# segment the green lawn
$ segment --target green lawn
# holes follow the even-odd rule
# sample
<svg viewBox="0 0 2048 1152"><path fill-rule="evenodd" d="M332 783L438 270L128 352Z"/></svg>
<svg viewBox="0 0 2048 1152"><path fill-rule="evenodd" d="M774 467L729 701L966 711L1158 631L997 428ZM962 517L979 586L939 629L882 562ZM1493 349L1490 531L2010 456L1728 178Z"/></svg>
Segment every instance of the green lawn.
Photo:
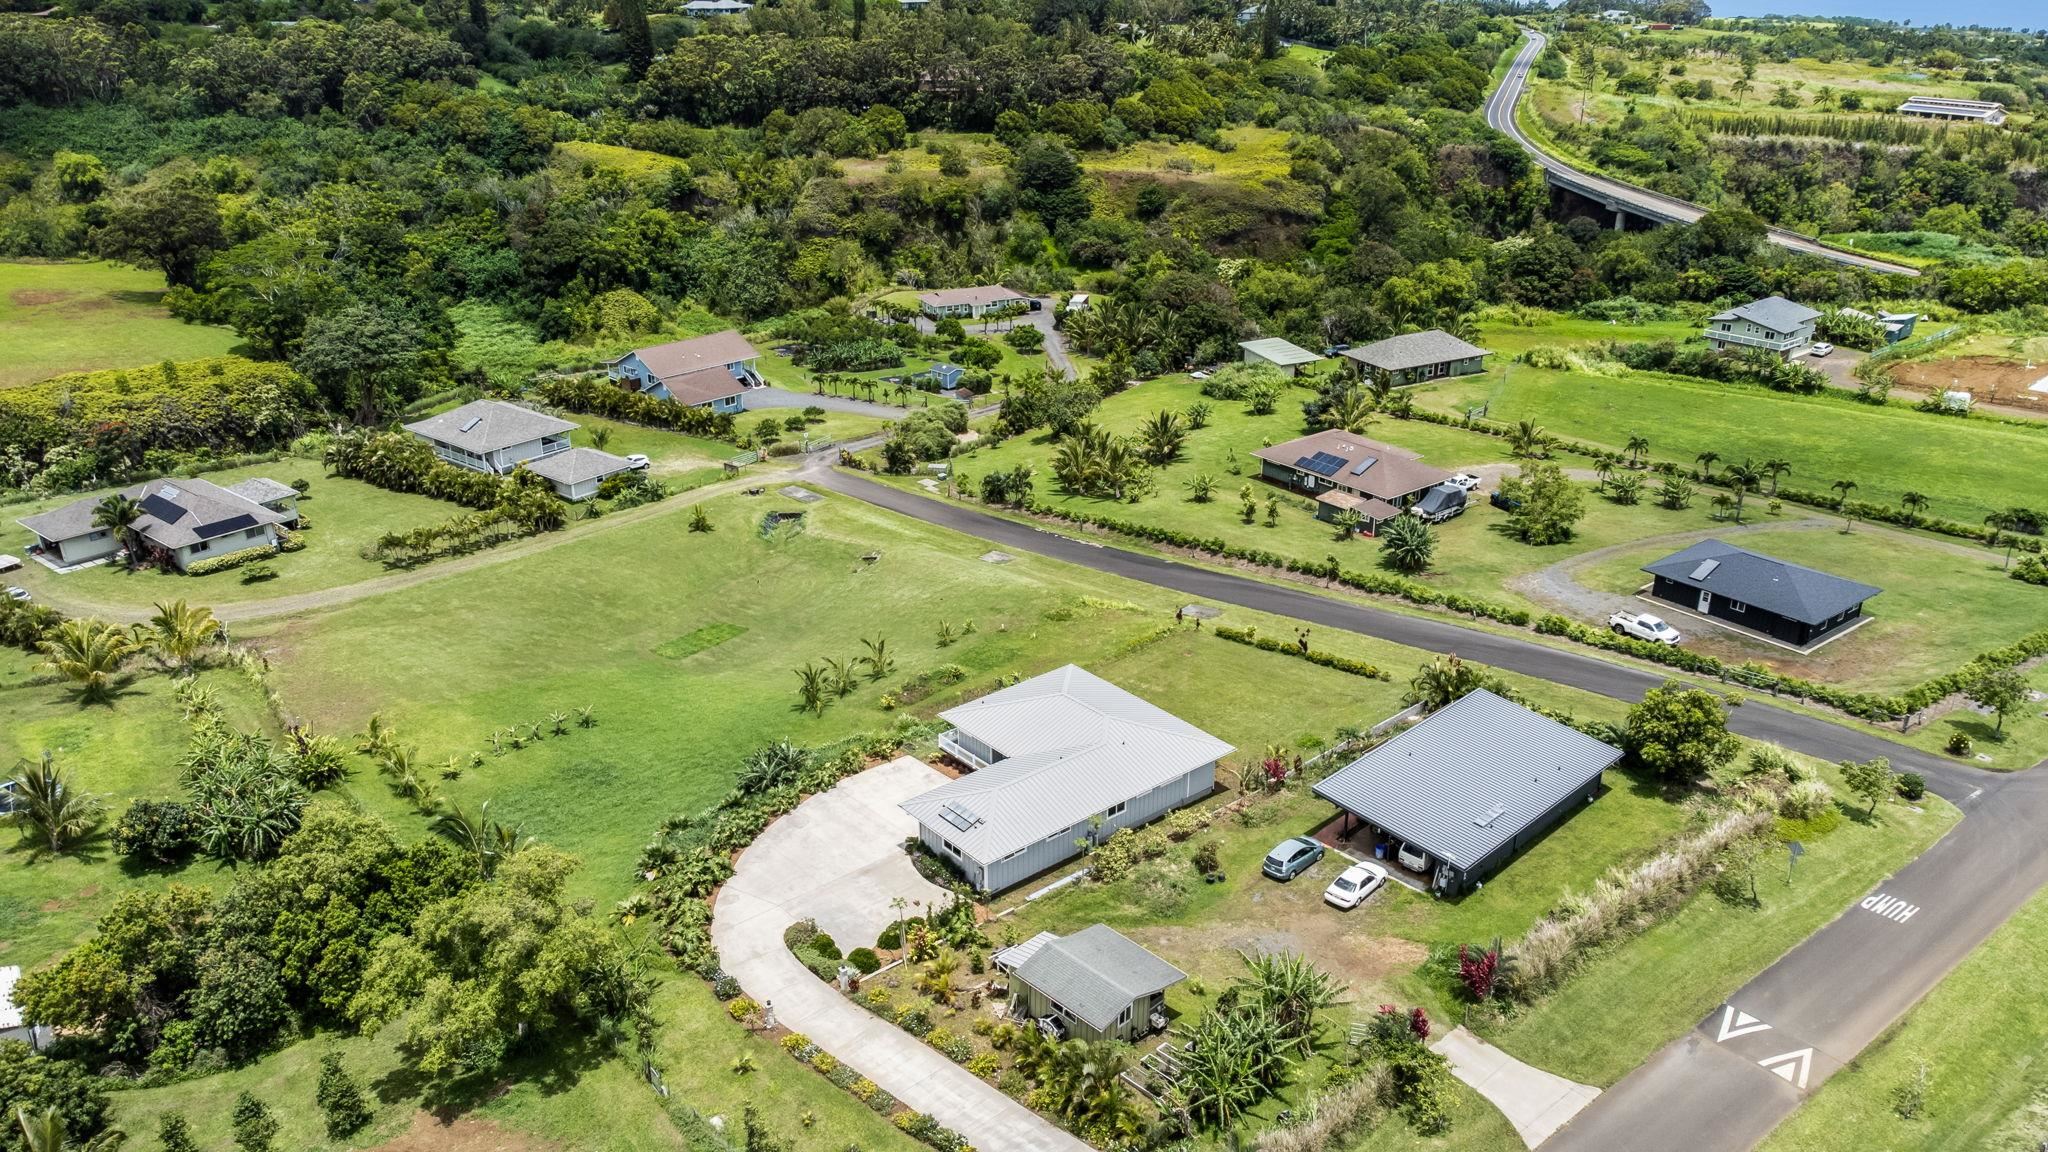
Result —
<svg viewBox="0 0 2048 1152"><path fill-rule="evenodd" d="M1845 535L1837 527L1759 531L1731 538L1741 545L1784 560L1870 583L1884 589L1865 606L1871 622L1804 657L1758 642L1742 640L1672 613L1671 617L1691 646L1732 660L1761 659L1786 672L1862 690L1894 690L1956 667L1974 656L2048 627L2048 591L2009 579L1995 554L1958 555L1953 546L1867 525ZM1648 580L1639 568L1671 552L1669 547L1648 547L1590 563L1577 577L1586 586L1617 594L1631 594Z"/></svg>
<svg viewBox="0 0 2048 1152"><path fill-rule="evenodd" d="M1649 437L1652 457L1691 465L1697 453L1714 450L1725 461L1780 457L1793 464L1785 486L1828 494L1835 480L1854 480L1854 499L1894 505L1903 491L1916 490L1932 498L1928 514L1974 524L1995 509L2040 502L2034 477L2048 472L2048 434L2032 429L1919 413L1903 406L1872 407L1830 397L1781 394L1751 387L1692 382L1640 373L1617 379L1512 365L1504 383L1496 374L1419 387L1416 402L1441 411L1460 413L1483 402L1495 421L1533 420L1555 434L1621 451L1632 433Z"/></svg>
<svg viewBox="0 0 2048 1152"><path fill-rule="evenodd" d="M1827 1082L1760 1146L1766 1152L1827 1152L1874 1149L1902 1152L1973 1149L1983 1152L2035 1152L2048 1137L2048 1064L2040 1060L2042 1036L2048 1035L2048 1001L2039 992L2048 975L2048 893L2040 893L1994 933L1902 1021ZM1915 1119L1902 1118L1894 1108L1895 1092L1919 1077L1923 1062L1928 1073L1924 1110Z"/></svg>
<svg viewBox="0 0 2048 1152"><path fill-rule="evenodd" d="M180 794L177 761L185 749L189 731L167 675L137 675L110 705L82 705L66 685L27 683L27 675L0 678L0 770L50 751L78 788L96 794L108 808L110 821L136 798L168 798ZM221 870L203 860L171 872L130 869L121 864L103 838L83 852L54 858L37 856L10 837L0 863L0 963L32 967L90 935L92 924L123 892L170 882L209 883ZM271 726L257 688L238 672L215 670L202 673L199 680L216 693L229 720L246 730ZM24 674L35 660L9 649L2 666Z"/></svg>
<svg viewBox="0 0 2048 1152"><path fill-rule="evenodd" d="M179 599L215 606L277 597L353 584L389 572L383 563L363 558L360 551L384 533L444 522L464 511L458 505L417 495L387 491L360 481L329 477L317 459L287 457L274 461L208 473L203 478L223 486L258 475L286 483L303 478L312 484L299 509L310 526L301 534L306 547L269 562L278 574L274 579L246 585L236 569L196 577L154 570L128 571L108 564L60 575L33 563L11 577L39 598L75 613L111 608L145 609L155 602ZM28 535L12 523L13 518L85 498L74 494L19 506L0 533L8 552L27 548Z"/></svg>
<svg viewBox="0 0 2048 1152"><path fill-rule="evenodd" d="M175 321L161 304L166 284L160 272L104 262L52 263L0 263L0 387L40 380L63 373L139 366L168 360L183 361L227 354L241 341L232 330Z"/></svg>
<svg viewBox="0 0 2048 1152"><path fill-rule="evenodd" d="M1884 805L1873 822L1862 821L1860 805L1829 834L1809 841L1790 886L1784 881L1781 856L1760 886L1761 908L1729 902L1708 891L1695 896L1678 915L1599 956L1558 992L1502 1024L1481 1026L1482 1035L1522 1060L1580 1082L1608 1086L1703 1017L1734 990L1841 912L1844 907L1940 837L1961 815L1950 805L1930 795L1918 813L1898 802ZM1834 766L1823 766L1840 797L1848 795Z"/></svg>

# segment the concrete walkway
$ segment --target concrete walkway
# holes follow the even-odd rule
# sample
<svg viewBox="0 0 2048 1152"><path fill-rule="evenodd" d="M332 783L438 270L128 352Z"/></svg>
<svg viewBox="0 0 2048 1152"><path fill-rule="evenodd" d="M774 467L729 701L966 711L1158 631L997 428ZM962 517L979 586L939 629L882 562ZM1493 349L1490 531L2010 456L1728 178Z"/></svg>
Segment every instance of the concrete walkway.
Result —
<svg viewBox="0 0 2048 1152"><path fill-rule="evenodd" d="M1508 1118L1527 1147L1535 1149L1597 1097L1601 1091L1526 1065L1459 1026L1431 1047L1449 1060L1454 1075L1492 1103Z"/></svg>
<svg viewBox="0 0 2048 1152"><path fill-rule="evenodd" d="M940 772L907 756L849 778L771 824L740 857L734 874L717 896L711 935L723 966L755 1000L773 1004L776 1019L868 1077L907 1106L960 1133L979 1152L1088 1152L1088 1146L898 1028L859 1007L801 965L782 943L785 927L809 916L845 950L871 943L894 918L891 898L944 903L949 895L917 874L900 845L917 827L896 805L945 781Z"/></svg>

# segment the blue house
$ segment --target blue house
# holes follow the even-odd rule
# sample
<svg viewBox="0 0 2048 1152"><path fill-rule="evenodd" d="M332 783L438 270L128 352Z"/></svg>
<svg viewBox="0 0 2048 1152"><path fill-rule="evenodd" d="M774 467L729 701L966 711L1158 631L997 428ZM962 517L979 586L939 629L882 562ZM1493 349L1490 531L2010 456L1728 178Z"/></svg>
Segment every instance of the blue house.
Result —
<svg viewBox="0 0 2048 1152"><path fill-rule="evenodd" d="M934 362L926 369L914 375L912 379L918 382L930 382L937 390L946 391L957 388L966 371L963 367L948 363Z"/></svg>
<svg viewBox="0 0 2048 1152"><path fill-rule="evenodd" d="M766 385L753 365L760 354L735 330L728 331L636 350L609 364L608 375L620 386L649 395L732 415L743 410L745 390Z"/></svg>

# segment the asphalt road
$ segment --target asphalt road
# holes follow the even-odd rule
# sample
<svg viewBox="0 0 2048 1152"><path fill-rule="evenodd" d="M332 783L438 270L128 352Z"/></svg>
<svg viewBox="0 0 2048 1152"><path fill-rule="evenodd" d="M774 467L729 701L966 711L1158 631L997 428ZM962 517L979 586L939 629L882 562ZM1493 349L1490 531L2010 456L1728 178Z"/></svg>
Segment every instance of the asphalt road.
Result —
<svg viewBox="0 0 2048 1152"><path fill-rule="evenodd" d="M1582 169L1548 153L1521 131L1513 113L1524 91L1528 71L1548 40L1542 33L1525 29L1526 41L1511 64L1507 74L1488 99L1484 112L1489 125L1513 139L1541 165L1570 184L1600 200L1628 205L1636 213L1652 219L1673 218L1687 222L1696 221L1705 211L1698 205ZM1789 250L1886 273L1911 276L1920 276L1919 270L1829 246L1789 230L1773 227L1768 230L1768 240Z"/></svg>
<svg viewBox="0 0 2048 1152"><path fill-rule="evenodd" d="M1958 828L1750 982L1705 1020L1608 1090L1544 1146L1566 1152L1635 1152L1650 1148L1710 1152L1745 1152L1908 1009L2048 880L2048 852L2042 851L2039 829L2048 823L2048 772L1998 774L1975 769L1828 720L1751 699L1730 713L1731 730L1804 753L1833 760L1888 756L1897 770L1918 772L1968 816ZM1461 625L1448 619L1411 615L1082 540L883 485L851 473L815 467L804 478L823 488L1017 551L1033 553L1206 599L1399 642L1632 702L1669 677L1662 673Z"/></svg>

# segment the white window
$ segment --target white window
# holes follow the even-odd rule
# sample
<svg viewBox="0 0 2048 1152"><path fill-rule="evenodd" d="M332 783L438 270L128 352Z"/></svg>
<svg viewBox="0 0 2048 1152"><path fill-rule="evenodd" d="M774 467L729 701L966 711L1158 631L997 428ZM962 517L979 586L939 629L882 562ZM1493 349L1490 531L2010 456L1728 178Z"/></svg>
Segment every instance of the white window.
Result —
<svg viewBox="0 0 2048 1152"><path fill-rule="evenodd" d="M1728 600L1726 603L1731 614L1742 614L1746 613L1747 608L1746 604L1738 601Z"/></svg>
<svg viewBox="0 0 2048 1152"><path fill-rule="evenodd" d="M104 539L109 534L104 529L90 533L87 539L93 541Z"/></svg>
<svg viewBox="0 0 2048 1152"><path fill-rule="evenodd" d="M948 841L941 841L946 852L957 859L961 855L960 851L955 845Z"/></svg>
<svg viewBox="0 0 2048 1152"><path fill-rule="evenodd" d="M1106 811L1102 815L1105 820L1112 819L1124 813L1127 807L1127 802L1119 802Z"/></svg>
<svg viewBox="0 0 2048 1152"><path fill-rule="evenodd" d="M1070 828L1061 828L1045 838L1045 842L1051 842L1058 841L1066 837L1073 830Z"/></svg>
<svg viewBox="0 0 2048 1152"><path fill-rule="evenodd" d="M210 550L211 541L199 541L190 548L193 553L202 553Z"/></svg>
<svg viewBox="0 0 2048 1152"><path fill-rule="evenodd" d="M1023 855L1026 849L1020 849L1000 858L999 862L1005 862L1017 859Z"/></svg>

